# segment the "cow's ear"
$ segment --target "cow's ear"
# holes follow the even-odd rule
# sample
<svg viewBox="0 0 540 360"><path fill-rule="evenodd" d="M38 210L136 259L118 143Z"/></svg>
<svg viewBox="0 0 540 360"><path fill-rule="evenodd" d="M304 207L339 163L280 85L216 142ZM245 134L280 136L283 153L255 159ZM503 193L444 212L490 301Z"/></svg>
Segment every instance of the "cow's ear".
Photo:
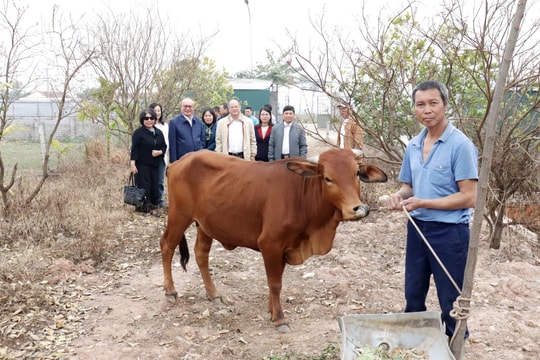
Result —
<svg viewBox="0 0 540 360"><path fill-rule="evenodd" d="M292 161L288 161L286 164L287 168L291 171L304 177L310 177L317 176L319 175L318 170L318 166L319 165L307 162Z"/></svg>
<svg viewBox="0 0 540 360"><path fill-rule="evenodd" d="M386 182L388 178L386 174L381 169L374 165L368 164L360 164L359 167L360 180L367 183L378 182Z"/></svg>

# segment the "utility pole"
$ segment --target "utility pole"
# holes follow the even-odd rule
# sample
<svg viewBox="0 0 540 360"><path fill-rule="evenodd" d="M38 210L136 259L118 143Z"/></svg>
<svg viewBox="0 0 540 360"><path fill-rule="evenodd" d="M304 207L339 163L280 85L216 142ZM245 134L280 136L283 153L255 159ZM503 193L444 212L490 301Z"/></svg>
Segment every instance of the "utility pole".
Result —
<svg viewBox="0 0 540 360"><path fill-rule="evenodd" d="M250 46L250 70L254 69L253 68L253 55L252 36L252 25L250 9L249 4L249 0L244 0L247 7L249 20L249 26Z"/></svg>

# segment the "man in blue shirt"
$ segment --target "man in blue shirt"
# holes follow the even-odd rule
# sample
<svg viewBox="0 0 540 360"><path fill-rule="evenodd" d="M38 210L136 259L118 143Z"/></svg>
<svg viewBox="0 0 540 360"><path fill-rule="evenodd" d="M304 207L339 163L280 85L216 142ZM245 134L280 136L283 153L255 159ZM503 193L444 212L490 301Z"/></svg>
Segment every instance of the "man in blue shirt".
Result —
<svg viewBox="0 0 540 360"><path fill-rule="evenodd" d="M200 150L204 148L205 134L202 121L201 119L194 115L194 101L189 98L184 98L181 103L181 113L169 122L169 159L170 164L179 159L184 155L189 152Z"/></svg>
<svg viewBox="0 0 540 360"><path fill-rule="evenodd" d="M428 80L418 85L413 91L412 96L416 118L425 128L409 142L406 149L399 177L401 188L388 199L388 207L392 209L406 209L460 289L462 288L469 243L469 222L477 195L478 167L478 155L474 144L446 118L445 113L448 107L448 91L445 85L437 81ZM450 312L459 293L433 255L410 220L407 226L407 241L405 267L405 295L406 303L405 312L426 311L425 301L429 288L431 274L433 275L447 335L451 338L455 330L456 320L450 316Z"/></svg>
<svg viewBox="0 0 540 360"><path fill-rule="evenodd" d="M258 125L259 124L259 120L253 114L253 110L251 107L247 106L244 110L244 115L252 120L254 126Z"/></svg>

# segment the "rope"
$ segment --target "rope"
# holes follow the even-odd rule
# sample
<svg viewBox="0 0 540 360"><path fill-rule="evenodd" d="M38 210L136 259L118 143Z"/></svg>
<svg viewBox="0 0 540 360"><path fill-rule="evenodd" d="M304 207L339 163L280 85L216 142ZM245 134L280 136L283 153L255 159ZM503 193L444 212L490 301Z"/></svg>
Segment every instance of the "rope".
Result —
<svg viewBox="0 0 540 360"><path fill-rule="evenodd" d="M402 207L402 208L409 220L413 225L422 239L433 255L451 282L460 295L461 295L462 291L461 290L453 278L444 265L440 259L419 228L407 210L405 206Z"/></svg>
<svg viewBox="0 0 540 360"><path fill-rule="evenodd" d="M453 308L449 313L452 317L456 319L456 325L455 329L461 328L461 322L469 317L470 311L470 306L471 298L463 298L460 294L456 300L453 304ZM456 339L457 332L455 331L452 336L449 343L450 348L453 348L453 344Z"/></svg>
<svg viewBox="0 0 540 360"><path fill-rule="evenodd" d="M450 312L450 316L456 319L457 323L456 325L456 329L460 328L460 324L462 320L467 319L470 313L470 305L471 299L462 297L462 292L455 281L442 262L419 228L407 210L405 206L402 206L404 212L419 234L449 279L460 295L457 297L453 304L453 308ZM454 340L454 335L450 341L450 346Z"/></svg>

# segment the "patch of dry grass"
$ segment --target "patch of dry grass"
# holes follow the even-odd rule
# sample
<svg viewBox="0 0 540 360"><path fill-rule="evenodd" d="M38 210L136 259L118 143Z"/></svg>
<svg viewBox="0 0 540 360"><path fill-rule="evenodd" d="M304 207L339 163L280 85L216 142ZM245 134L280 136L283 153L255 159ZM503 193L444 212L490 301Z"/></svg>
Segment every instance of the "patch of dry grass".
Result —
<svg viewBox="0 0 540 360"><path fill-rule="evenodd" d="M57 274L59 264L68 264L65 273L76 274L98 268L102 271L119 268L117 259L122 258L128 253L145 261L157 249L162 230L162 223L151 224L143 223L132 207L123 204L123 187L129 175L129 157L125 151L115 150L111 160L107 160L103 152L95 150L104 148L104 144L93 142L86 149L86 161L65 163L54 170L37 196L30 205L25 205L24 200L34 188L40 179L34 170L21 172L9 195L13 205L9 213L2 213L0 224L0 317L0 343L19 350L27 356L26 344L35 344L35 339L47 329L55 327L55 315L66 312L61 316L71 316L70 301L66 294L73 292L72 296L80 296L69 285L72 279L68 276Z"/></svg>
<svg viewBox="0 0 540 360"><path fill-rule="evenodd" d="M100 263L103 259L103 253L107 251L105 243L117 238L116 229L126 215L126 209L122 202L122 186L127 176L127 168L103 163L99 164L68 164L57 169L47 181L37 197L29 205L25 205L23 200L39 179L34 176L23 177L12 190L14 206L12 212L4 214L0 239L1 245L9 247L41 247L49 249L53 254L60 250L64 256L77 262L91 258Z"/></svg>

